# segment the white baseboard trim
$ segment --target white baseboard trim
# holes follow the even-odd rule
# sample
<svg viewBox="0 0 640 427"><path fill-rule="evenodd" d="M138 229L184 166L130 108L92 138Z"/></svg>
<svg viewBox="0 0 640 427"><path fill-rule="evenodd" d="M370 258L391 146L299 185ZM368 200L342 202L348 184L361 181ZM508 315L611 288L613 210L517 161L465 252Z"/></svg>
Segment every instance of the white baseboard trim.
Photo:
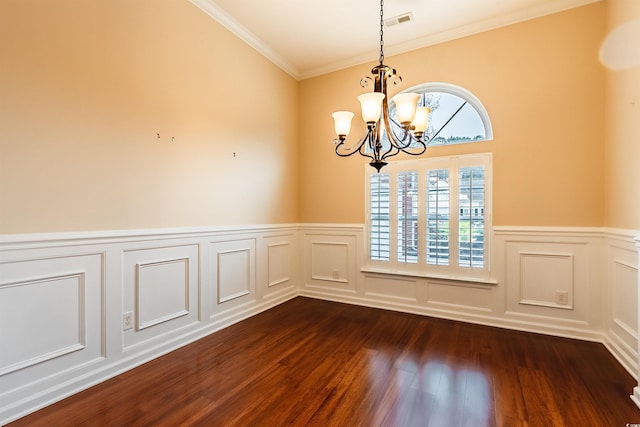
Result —
<svg viewBox="0 0 640 427"><path fill-rule="evenodd" d="M625 369L631 376L638 380L638 373L637 369L638 363L638 350L632 348L621 339L612 331L607 331L609 332L603 335L603 343L608 350Z"/></svg>
<svg viewBox="0 0 640 427"><path fill-rule="evenodd" d="M543 334L553 336L596 342L603 342L603 335L586 328L581 328L573 326L560 326L556 324L546 324L539 321L510 319L500 318L495 316L483 315L465 312L458 312L451 310L440 310L427 307L409 304L403 304L392 302L386 302L353 296L348 296L322 292L302 290L300 296L356 305L420 315L437 318L519 331Z"/></svg>
<svg viewBox="0 0 640 427"><path fill-rule="evenodd" d="M630 397L633 402L640 408L640 386L634 387L633 392L633 393Z"/></svg>

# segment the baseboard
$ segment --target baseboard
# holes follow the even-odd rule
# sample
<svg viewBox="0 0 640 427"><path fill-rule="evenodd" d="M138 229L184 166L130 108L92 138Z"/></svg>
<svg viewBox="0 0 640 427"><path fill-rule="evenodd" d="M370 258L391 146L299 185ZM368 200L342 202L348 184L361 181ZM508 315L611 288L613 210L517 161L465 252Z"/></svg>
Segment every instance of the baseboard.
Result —
<svg viewBox="0 0 640 427"><path fill-rule="evenodd" d="M634 379L638 380L638 351L630 346L612 331L608 331L603 337L603 343L608 350L620 364Z"/></svg>
<svg viewBox="0 0 640 427"><path fill-rule="evenodd" d="M603 334L586 328L574 326L563 326L556 324L544 323L534 319L522 320L508 319L487 315L480 315L461 311L457 312L453 310L438 310L418 305L395 303L343 295L303 290L300 295L306 297L375 308L395 311L443 319L513 330L588 341L597 342L603 342Z"/></svg>

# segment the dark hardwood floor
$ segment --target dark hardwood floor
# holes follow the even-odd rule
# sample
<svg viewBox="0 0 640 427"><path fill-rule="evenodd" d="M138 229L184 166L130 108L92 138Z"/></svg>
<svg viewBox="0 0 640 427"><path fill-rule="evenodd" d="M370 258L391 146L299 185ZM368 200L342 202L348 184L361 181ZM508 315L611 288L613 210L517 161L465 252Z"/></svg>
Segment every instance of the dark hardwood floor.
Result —
<svg viewBox="0 0 640 427"><path fill-rule="evenodd" d="M601 344L519 332L299 297L148 363L10 424L16 426L412 426L624 426L628 423L640 423L640 411L628 397L636 383Z"/></svg>

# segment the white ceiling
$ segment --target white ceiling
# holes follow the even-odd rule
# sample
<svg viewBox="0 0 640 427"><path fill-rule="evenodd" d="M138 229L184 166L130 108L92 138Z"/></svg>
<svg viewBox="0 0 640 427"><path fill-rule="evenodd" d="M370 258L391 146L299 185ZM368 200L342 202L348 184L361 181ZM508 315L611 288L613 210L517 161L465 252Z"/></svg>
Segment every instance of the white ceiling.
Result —
<svg viewBox="0 0 640 427"><path fill-rule="evenodd" d="M377 0L190 0L197 6L264 55L295 78L302 79L354 65L377 60L379 52L379 32L380 8ZM406 23L384 28L384 54L388 56L549 14L595 2L600 0L386 0L384 7L384 19L408 13L412 14L413 19Z"/></svg>

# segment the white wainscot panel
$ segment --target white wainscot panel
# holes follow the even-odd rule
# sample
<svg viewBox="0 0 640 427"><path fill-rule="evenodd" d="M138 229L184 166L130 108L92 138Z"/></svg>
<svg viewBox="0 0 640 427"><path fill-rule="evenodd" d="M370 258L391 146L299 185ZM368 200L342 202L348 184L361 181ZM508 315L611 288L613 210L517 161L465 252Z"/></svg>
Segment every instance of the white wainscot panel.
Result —
<svg viewBox="0 0 640 427"><path fill-rule="evenodd" d="M574 272L574 257L570 254L532 253L520 253L520 304L533 305L569 309L573 308Z"/></svg>
<svg viewBox="0 0 640 427"><path fill-rule="evenodd" d="M637 376L638 370L638 249L631 239L625 239L616 234L610 234L607 243L607 292L609 309L606 310L607 318L606 344L614 355L630 373Z"/></svg>
<svg viewBox="0 0 640 427"><path fill-rule="evenodd" d="M125 329L123 333L125 351L131 347L167 334L176 333L180 328L199 322L198 297L198 245L180 245L159 247L128 250L124 251L123 306L121 316L131 313L136 320L134 329Z"/></svg>
<svg viewBox="0 0 640 427"><path fill-rule="evenodd" d="M267 245L267 265L268 287L274 287L289 282L291 279L291 268L295 265L295 261L292 257L292 250L290 242L280 242L276 243L271 243Z"/></svg>
<svg viewBox="0 0 640 427"><path fill-rule="evenodd" d="M218 303L222 303L247 295L251 292L251 252L249 248L243 248L245 249L231 250L218 253Z"/></svg>
<svg viewBox="0 0 640 427"><path fill-rule="evenodd" d="M408 279L385 276L365 275L365 294L370 297L379 298L386 300L394 299L403 302L409 302L416 303L418 300L418 280L409 278Z"/></svg>
<svg viewBox="0 0 640 427"><path fill-rule="evenodd" d="M0 262L0 395L15 388L28 395L39 390L45 381L48 387L57 375L103 360L105 350L103 345L104 333L104 319L102 307L104 288L103 274L104 256L100 253L94 254L27 259L11 262Z"/></svg>
<svg viewBox="0 0 640 427"><path fill-rule="evenodd" d="M635 348L637 336L638 310L638 278L637 255L634 249L630 250L626 248L617 246L610 246L609 266L610 276L611 297L612 301L611 306L611 314L613 323L616 327L615 332L626 339L627 344L631 345Z"/></svg>
<svg viewBox="0 0 640 427"><path fill-rule="evenodd" d="M638 313L637 309L638 287L637 283L638 279L638 268L620 261L615 261L613 265L613 300L612 311L614 322L632 336L637 336L637 325Z"/></svg>
<svg viewBox="0 0 640 427"><path fill-rule="evenodd" d="M311 242L312 253L311 272L311 278L315 280L335 282L348 283L347 273L348 269L348 257L349 247L347 243L339 242Z"/></svg>
<svg viewBox="0 0 640 427"><path fill-rule="evenodd" d="M494 285L478 285L450 282L439 282L429 281L427 284L428 288L427 295L428 307L449 312L480 312L485 313L491 311Z"/></svg>
<svg viewBox="0 0 640 427"><path fill-rule="evenodd" d="M4 285L0 289L0 340L4 349L0 352L0 375L85 348L84 273L64 276ZM30 332L28 340L20 334L26 330Z"/></svg>
<svg viewBox="0 0 640 427"><path fill-rule="evenodd" d="M242 240L216 242L211 244L212 253L214 257L213 266L213 277L215 282L212 286L212 313L218 313L220 305L229 308L254 300L256 253L256 239L244 239Z"/></svg>
<svg viewBox="0 0 640 427"><path fill-rule="evenodd" d="M305 286L319 290L324 289L352 293L356 293L356 276L353 271L356 264L356 236L344 235L314 235L305 235L305 270Z"/></svg>
<svg viewBox="0 0 640 427"><path fill-rule="evenodd" d="M182 258L168 261L138 264L137 291L137 314L137 328L141 330L188 314L189 310L189 258Z"/></svg>
<svg viewBox="0 0 640 427"><path fill-rule="evenodd" d="M553 323L562 322L573 327L585 327L588 323L592 299L597 297L590 291L599 285L597 266L590 266L589 261L594 258L594 249L589 240L577 241L568 239L565 243L555 236L553 241L507 241L505 246L506 254L506 278L505 282L507 314L540 322L540 321Z"/></svg>

